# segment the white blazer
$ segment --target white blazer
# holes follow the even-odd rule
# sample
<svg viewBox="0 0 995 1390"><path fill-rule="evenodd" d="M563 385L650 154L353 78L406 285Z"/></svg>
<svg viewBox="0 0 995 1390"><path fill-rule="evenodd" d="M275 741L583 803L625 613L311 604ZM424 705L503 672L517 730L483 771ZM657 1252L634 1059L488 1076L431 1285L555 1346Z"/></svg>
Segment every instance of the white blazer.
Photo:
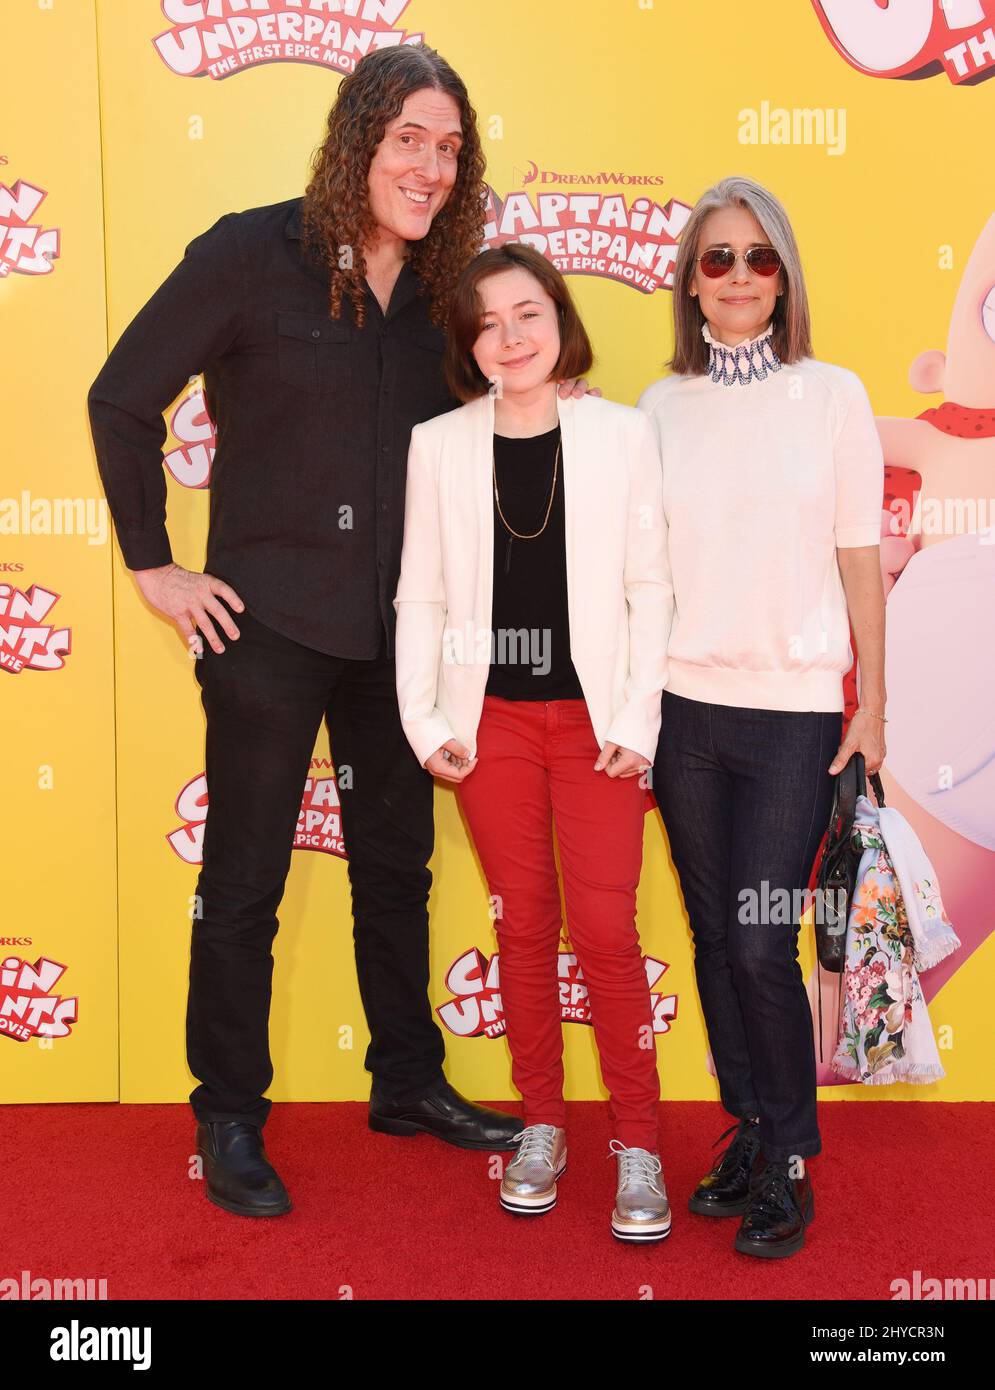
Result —
<svg viewBox="0 0 995 1390"><path fill-rule="evenodd" d="M600 747L609 741L638 752L651 763L656 752L673 604L662 496L662 468L655 429L645 412L592 395L563 399L556 395L561 431L570 652ZM492 475L494 399L490 394L413 427L407 465L405 521L399 585L396 594L396 675L401 722L420 764L453 736L476 755L476 737L490 666L494 540Z"/></svg>

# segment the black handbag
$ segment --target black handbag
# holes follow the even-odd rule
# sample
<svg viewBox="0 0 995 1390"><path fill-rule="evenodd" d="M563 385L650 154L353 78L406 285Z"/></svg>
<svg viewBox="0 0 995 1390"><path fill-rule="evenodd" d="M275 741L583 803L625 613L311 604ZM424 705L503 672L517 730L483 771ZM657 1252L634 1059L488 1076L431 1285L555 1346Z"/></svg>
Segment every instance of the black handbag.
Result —
<svg viewBox="0 0 995 1390"><path fill-rule="evenodd" d="M856 876L863 849L851 843L857 797L868 793L863 754L855 753L837 775L828 830L816 877L815 934L819 965L828 972L842 973L846 955L847 925L855 888ZM876 772L869 779L880 807L885 804L883 786Z"/></svg>

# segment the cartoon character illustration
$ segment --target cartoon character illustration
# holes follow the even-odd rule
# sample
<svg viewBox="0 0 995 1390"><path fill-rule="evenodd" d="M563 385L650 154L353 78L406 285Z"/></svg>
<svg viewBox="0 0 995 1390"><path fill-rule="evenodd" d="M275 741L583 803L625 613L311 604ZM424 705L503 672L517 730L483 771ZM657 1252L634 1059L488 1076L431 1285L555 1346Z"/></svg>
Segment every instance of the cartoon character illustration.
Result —
<svg viewBox="0 0 995 1390"><path fill-rule="evenodd" d="M946 351L923 351L913 362L908 379L917 391L944 394L945 400L913 419L879 416L877 423L886 461L886 511L883 519L881 553L886 595L887 760L881 772L887 801L908 819L935 868L947 910L963 947L923 976L923 994L929 1000L990 933L995 922L995 214L983 230L965 268L953 308ZM831 1036L824 1018L838 989L838 977L823 975L823 1044L819 1082L830 1083Z"/></svg>

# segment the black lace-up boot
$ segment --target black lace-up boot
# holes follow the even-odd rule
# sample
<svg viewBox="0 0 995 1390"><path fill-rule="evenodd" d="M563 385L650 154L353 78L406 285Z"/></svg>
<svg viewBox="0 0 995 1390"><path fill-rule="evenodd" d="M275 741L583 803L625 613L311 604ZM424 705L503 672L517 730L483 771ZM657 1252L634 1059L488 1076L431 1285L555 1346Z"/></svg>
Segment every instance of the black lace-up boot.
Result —
<svg viewBox="0 0 995 1390"><path fill-rule="evenodd" d="M760 1154L759 1126L757 1119L743 1119L729 1128L714 1144L720 1143L736 1130L735 1137L719 1157L714 1167L698 1184L688 1202L689 1210L694 1213L721 1217L742 1215L748 1207L750 1174Z"/></svg>
<svg viewBox="0 0 995 1390"><path fill-rule="evenodd" d="M795 1254L804 1245L805 1227L813 1220L814 1208L811 1184L806 1165L801 1177L792 1177L799 1159L789 1162L765 1162L751 1187L748 1208L736 1236L735 1248L741 1252L766 1258L779 1258Z"/></svg>

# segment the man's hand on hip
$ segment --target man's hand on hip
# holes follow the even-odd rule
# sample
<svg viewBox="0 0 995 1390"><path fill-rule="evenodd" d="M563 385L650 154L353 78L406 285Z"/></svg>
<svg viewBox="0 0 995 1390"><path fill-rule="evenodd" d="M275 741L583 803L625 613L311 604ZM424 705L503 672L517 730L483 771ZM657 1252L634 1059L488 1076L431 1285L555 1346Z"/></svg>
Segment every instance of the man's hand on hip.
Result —
<svg viewBox="0 0 995 1390"><path fill-rule="evenodd" d="M213 650L219 653L225 650L212 621L212 616L230 638L237 639L240 634L229 614L219 601L219 597L237 611L244 611L244 603L229 585L209 574L190 571L172 563L165 566L132 572L144 598L158 611L175 623L196 655L201 656L203 649L200 633L207 638Z"/></svg>

